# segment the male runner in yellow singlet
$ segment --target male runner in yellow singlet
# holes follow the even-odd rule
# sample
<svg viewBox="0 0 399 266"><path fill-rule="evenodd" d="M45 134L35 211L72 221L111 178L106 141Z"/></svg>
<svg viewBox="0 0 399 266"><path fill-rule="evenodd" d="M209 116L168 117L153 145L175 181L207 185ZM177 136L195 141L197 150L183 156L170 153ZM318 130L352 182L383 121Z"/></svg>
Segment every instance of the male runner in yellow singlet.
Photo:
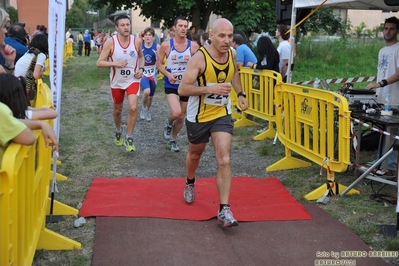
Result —
<svg viewBox="0 0 399 266"><path fill-rule="evenodd" d="M237 226L238 222L233 216L228 203L232 176L230 164L230 154L232 135L234 126L231 116L231 108L230 93L237 93L240 106L243 111L247 110L248 104L245 98L246 96L241 87L238 70L235 64L236 52L230 48L233 37L233 26L229 20L221 18L214 22L210 36L211 44L201 48L190 60L187 66L178 90L179 96L190 96L187 108L186 125L189 144L189 151L186 158L187 181L184 190L184 198L187 203L192 203L194 199L195 172L199 164L200 158L211 136L217 160L217 184L220 202L220 207L217 217L218 223L226 227Z"/></svg>

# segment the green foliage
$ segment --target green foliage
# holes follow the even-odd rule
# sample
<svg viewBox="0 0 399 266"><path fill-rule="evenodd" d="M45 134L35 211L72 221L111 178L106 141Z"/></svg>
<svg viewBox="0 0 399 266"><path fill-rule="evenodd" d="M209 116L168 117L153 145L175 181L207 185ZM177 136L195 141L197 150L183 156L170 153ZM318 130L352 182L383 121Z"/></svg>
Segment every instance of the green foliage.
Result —
<svg viewBox="0 0 399 266"><path fill-rule="evenodd" d="M213 12L230 20L233 24L236 30L243 30L248 35L254 32L269 31L274 29L276 25L275 10L275 1L252 0L254 1L243 1L231 2L231 4L223 10ZM260 9L263 12L259 12Z"/></svg>
<svg viewBox="0 0 399 266"><path fill-rule="evenodd" d="M85 18L84 16L84 12L82 10L75 6L71 6L73 7L67 12L66 17L66 28L78 28L82 26Z"/></svg>
<svg viewBox="0 0 399 266"><path fill-rule="evenodd" d="M334 35L334 34L342 32L345 26L345 25L340 16L333 13L333 9L324 9L324 8L317 11L308 19L304 23L302 27L300 27L303 35L305 35L309 32L318 33L324 32L330 35Z"/></svg>
<svg viewBox="0 0 399 266"><path fill-rule="evenodd" d="M339 40L333 40L322 42L315 42L310 38L304 38L297 45L297 53L295 59L295 68L293 72L294 81L303 81L312 80L316 77L323 79L358 77L375 76L376 74L377 59L379 50L384 46L384 43L376 39L371 39L366 42L362 40L343 39ZM356 88L360 88L360 84L356 84ZM339 89L340 84L336 84ZM366 54L372 56L365 56Z"/></svg>
<svg viewBox="0 0 399 266"><path fill-rule="evenodd" d="M363 22L361 22L360 25L355 27L355 30L358 38L362 37L361 36L361 35L366 27L366 24Z"/></svg>
<svg viewBox="0 0 399 266"><path fill-rule="evenodd" d="M117 0L113 1L107 0L88 0L88 4L96 8L108 5L114 9L118 9L122 7L131 7L135 10L140 8L142 16L155 21L159 21L163 20L165 24L164 27L167 28L172 26L175 18L179 15L185 16L198 28L206 30L209 22L209 18L212 12L217 15L220 15L232 21L236 29L241 29L248 33L255 32L266 31L275 26L275 0L254 0L250 1L244 0L235 1L225 0L173 0L169 1L161 0L139 0L135 1L129 0Z"/></svg>
<svg viewBox="0 0 399 266"><path fill-rule="evenodd" d="M87 0L74 0L72 6L73 7L75 7L83 11L83 12L87 9L88 9L89 4L88 4Z"/></svg>
<svg viewBox="0 0 399 266"><path fill-rule="evenodd" d="M66 13L66 28L80 28L84 24L85 18L85 12L88 8L88 4L87 4L86 0L75 0L72 5L71 9Z"/></svg>
<svg viewBox="0 0 399 266"><path fill-rule="evenodd" d="M10 23L11 25L16 24L19 22L18 15L18 11L14 7L10 6L8 7L6 8L8 9L6 9L10 17Z"/></svg>

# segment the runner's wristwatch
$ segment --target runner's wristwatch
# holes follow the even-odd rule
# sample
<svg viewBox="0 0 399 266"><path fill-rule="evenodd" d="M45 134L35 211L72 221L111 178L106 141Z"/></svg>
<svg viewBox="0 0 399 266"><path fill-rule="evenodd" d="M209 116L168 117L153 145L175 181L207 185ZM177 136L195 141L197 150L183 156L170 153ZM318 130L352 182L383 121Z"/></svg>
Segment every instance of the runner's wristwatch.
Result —
<svg viewBox="0 0 399 266"><path fill-rule="evenodd" d="M240 91L242 92L237 93L237 97L243 96L242 97L246 98L246 93L244 91Z"/></svg>

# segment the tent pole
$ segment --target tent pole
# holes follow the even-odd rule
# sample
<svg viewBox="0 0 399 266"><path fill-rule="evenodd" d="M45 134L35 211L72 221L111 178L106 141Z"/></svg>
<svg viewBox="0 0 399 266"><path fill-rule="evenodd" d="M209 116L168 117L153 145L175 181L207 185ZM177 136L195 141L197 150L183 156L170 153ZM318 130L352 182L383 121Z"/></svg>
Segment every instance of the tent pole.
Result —
<svg viewBox="0 0 399 266"><path fill-rule="evenodd" d="M293 77L292 71L293 73L294 55L295 46L296 42L295 39L296 33L295 35L295 30L291 30L294 29L296 20L296 15L295 0L293 0L292 6L292 10L290 30L290 44L291 48L290 55L288 63L287 74L287 83L292 83L292 75Z"/></svg>

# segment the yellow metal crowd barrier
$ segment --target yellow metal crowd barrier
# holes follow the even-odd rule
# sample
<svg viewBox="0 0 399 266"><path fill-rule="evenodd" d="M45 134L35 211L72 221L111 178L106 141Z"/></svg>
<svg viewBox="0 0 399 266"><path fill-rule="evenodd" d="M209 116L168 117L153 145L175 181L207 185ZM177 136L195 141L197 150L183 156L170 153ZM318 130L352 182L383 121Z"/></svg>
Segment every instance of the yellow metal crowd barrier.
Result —
<svg viewBox="0 0 399 266"><path fill-rule="evenodd" d="M45 69L43 75L48 76L50 75L50 69L49 58L47 57L45 61Z"/></svg>
<svg viewBox="0 0 399 266"><path fill-rule="evenodd" d="M276 119L277 131L279 140L285 147L285 157L272 165L266 168L267 171L272 171L297 168L310 166L310 163L291 156L293 151L316 163L327 169L327 186L322 186L315 191L306 195L305 198L309 200L314 200L320 198L325 192L333 187L336 195L339 190L345 190L344 186L334 183L334 172L344 172L350 164L350 143L351 139L350 130L350 112L346 98L338 94L333 92L285 83L278 83L275 89ZM354 190L350 193L359 193Z"/></svg>
<svg viewBox="0 0 399 266"><path fill-rule="evenodd" d="M45 228L46 215L50 214L50 203L49 192L50 184L53 174L51 167L53 161L51 157L51 148L46 148L44 140L39 129L35 133L37 140L33 146L27 146L11 143L3 156L0 172L0 265L31 265L36 249L60 250L81 248L81 244L49 230ZM40 79L36 81L38 90L36 99L33 103L33 107L52 107L52 93L48 86ZM78 215L78 210L54 200L52 215ZM66 180L66 177L56 173L57 180ZM54 121L48 121L51 126Z"/></svg>
<svg viewBox="0 0 399 266"><path fill-rule="evenodd" d="M45 228L46 213L48 208L49 182L51 159L51 148L45 146L45 142L39 129L35 133L37 140L35 144L31 146L26 146L14 143L11 143L6 150L3 157L0 173L0 209L1 213L0 224L0 265L31 265L36 249L47 249L51 250L72 249L77 249L81 248L81 244Z"/></svg>
<svg viewBox="0 0 399 266"><path fill-rule="evenodd" d="M36 98L35 100L31 102L31 106L36 107L52 107L52 94L50 89L47 84L43 83L43 80L41 79L37 79L39 80L36 80L37 89L37 93Z"/></svg>
<svg viewBox="0 0 399 266"><path fill-rule="evenodd" d="M247 114L261 119L268 122L268 129L253 138L255 140L261 140L267 138L273 139L275 137L276 133L274 126L276 119L274 104L274 85L282 82L281 75L277 72L269 70L258 70L245 67L241 67L239 71L240 78L242 89L246 92L248 104L248 110L247 110L239 115L233 109L233 119L238 119L234 124L235 127L252 126L260 125L259 124L247 118ZM231 93L232 105L239 109L236 93Z"/></svg>
<svg viewBox="0 0 399 266"><path fill-rule="evenodd" d="M319 165L326 169L327 177L326 183L304 197L308 200L316 200L327 194L338 194L347 188L343 185L336 183L334 179L334 172L345 172L350 164L350 112L346 98L336 93L282 82L282 78L279 73L268 70L256 70L244 67L239 70L242 89L246 92L249 108L244 112L233 111L234 127L259 125L252 120L248 119L248 115L257 118L268 121L268 129L253 138L255 140L277 137L285 147L285 157L266 168L266 171L273 171L309 167L311 163L292 156L292 151ZM239 109L237 97L233 92L231 96L233 109ZM358 194L358 190L351 190L349 194ZM277 131L273 130L276 125Z"/></svg>

